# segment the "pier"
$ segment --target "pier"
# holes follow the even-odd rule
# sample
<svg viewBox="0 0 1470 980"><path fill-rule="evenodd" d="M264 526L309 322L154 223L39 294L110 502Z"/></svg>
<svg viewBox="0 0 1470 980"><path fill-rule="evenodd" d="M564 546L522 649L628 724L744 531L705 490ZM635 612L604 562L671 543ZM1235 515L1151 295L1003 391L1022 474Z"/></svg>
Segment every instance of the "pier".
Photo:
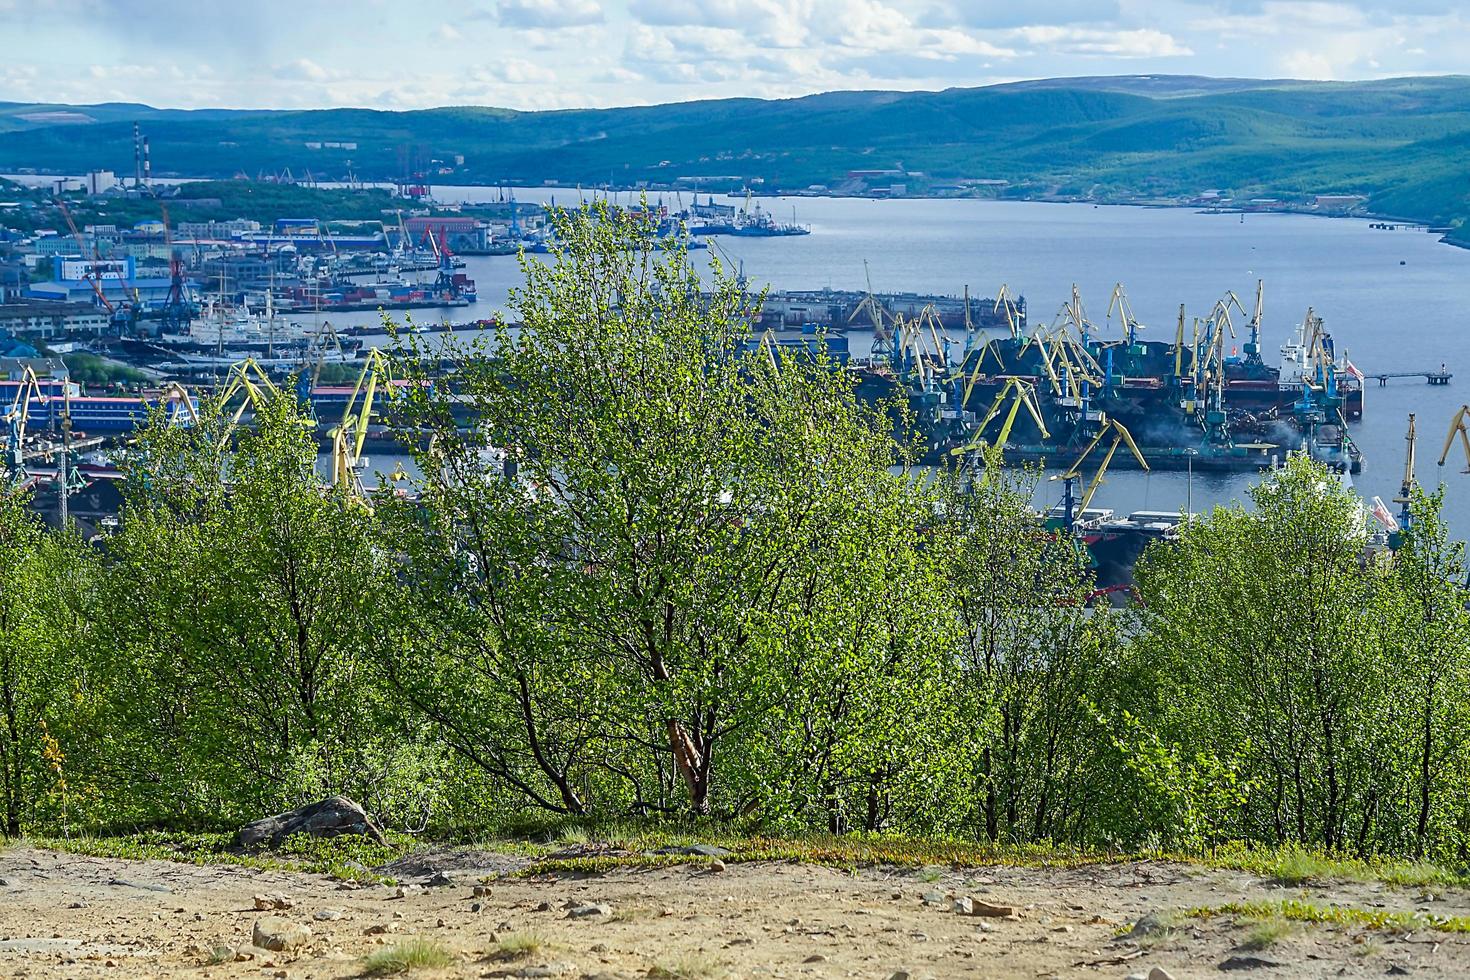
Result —
<svg viewBox="0 0 1470 980"><path fill-rule="evenodd" d="M1442 365L1440 370L1374 373L1365 375L1377 380L1380 387L1386 387L1389 380L1399 378L1425 378L1428 384L1434 386L1447 386L1453 375Z"/></svg>

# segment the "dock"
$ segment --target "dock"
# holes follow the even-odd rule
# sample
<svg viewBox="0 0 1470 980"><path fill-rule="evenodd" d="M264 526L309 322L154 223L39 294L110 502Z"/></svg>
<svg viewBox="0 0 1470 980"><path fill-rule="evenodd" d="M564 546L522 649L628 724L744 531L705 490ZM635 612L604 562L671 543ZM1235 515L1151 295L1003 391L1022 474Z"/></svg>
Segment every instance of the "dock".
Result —
<svg viewBox="0 0 1470 980"><path fill-rule="evenodd" d="M1380 387L1386 387L1390 379L1424 377L1430 386L1447 386L1453 375L1442 366L1439 370L1374 373L1367 374L1366 376L1377 380Z"/></svg>

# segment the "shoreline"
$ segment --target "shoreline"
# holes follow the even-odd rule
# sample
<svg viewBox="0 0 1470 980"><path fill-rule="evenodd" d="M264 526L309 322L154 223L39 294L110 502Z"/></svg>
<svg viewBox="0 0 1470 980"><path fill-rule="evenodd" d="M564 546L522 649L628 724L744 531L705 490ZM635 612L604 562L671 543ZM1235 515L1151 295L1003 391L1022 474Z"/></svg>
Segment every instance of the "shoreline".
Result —
<svg viewBox="0 0 1470 980"><path fill-rule="evenodd" d="M753 200L797 199L868 200L879 202L902 201L938 201L1080 205L1090 204L1095 207L1126 207L1165 210L1190 210L1202 214L1281 214L1320 218L1381 222L1437 235L1439 243L1470 250L1470 239L1458 240L1453 237L1454 227L1433 224L1423 219L1369 211L1341 212L1323 212L1286 204L1256 207L1228 206L1213 208L1208 204L1175 202L1159 200L1100 201L1083 198L1011 198L917 193L894 197L865 194L847 194L825 191L818 193L801 190L763 190L751 194ZM587 193L633 194L641 191L653 194L683 193L683 187L650 187L584 188L579 184L556 184L511 186L510 190L580 191ZM43 185L24 183L25 179L81 179L78 175L37 171L33 173L0 173L0 179L14 181L33 190ZM224 177L157 175L153 179L168 186L231 179ZM500 184L445 182L430 186L448 188L498 189ZM393 186L389 181L361 181L362 186L382 189ZM440 207L474 206L489 202L444 202ZM740 196L734 192L705 192L731 198ZM330 186L329 190L346 190L351 188Z"/></svg>

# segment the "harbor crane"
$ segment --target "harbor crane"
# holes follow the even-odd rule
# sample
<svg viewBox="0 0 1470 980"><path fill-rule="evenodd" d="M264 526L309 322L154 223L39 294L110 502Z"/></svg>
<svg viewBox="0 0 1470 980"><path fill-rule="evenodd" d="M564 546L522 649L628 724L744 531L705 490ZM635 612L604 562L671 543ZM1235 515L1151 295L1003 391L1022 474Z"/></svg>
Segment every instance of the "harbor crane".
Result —
<svg viewBox="0 0 1470 980"><path fill-rule="evenodd" d="M1042 440L1050 437L1034 394L1034 386L1020 378L1010 378L1001 389L984 416L978 422L967 445L951 449L951 455L971 459L990 444L1002 450L1008 442L1020 410L1024 406L1038 427ZM987 443L984 434L989 424L1001 414L1007 398L1011 399L1010 408L993 443Z"/></svg>
<svg viewBox="0 0 1470 980"><path fill-rule="evenodd" d="M1073 464L1060 475L1052 476L1051 480L1062 480L1064 484L1064 505L1066 526L1070 531L1075 523L1076 516L1084 513L1096 492L1103 482L1108 468L1120 444L1125 444L1144 471L1148 472L1150 468L1127 428L1118 420L1110 418ZM1087 459L1111 430L1113 438L1096 471L1079 501L1074 508L1073 484L1081 479Z"/></svg>
<svg viewBox="0 0 1470 980"><path fill-rule="evenodd" d="M1445 464L1457 437L1465 455L1466 463L1466 468L1463 472L1470 473L1470 405L1462 405L1453 416L1438 464L1441 468Z"/></svg>
<svg viewBox="0 0 1470 980"><path fill-rule="evenodd" d="M1398 533L1390 536L1390 544L1396 548L1403 532L1409 529L1412 519L1410 506L1417 483L1415 473L1417 439L1415 414L1409 413L1406 437L1406 452L1404 473L1399 495L1392 500L1400 505L1398 517ZM1381 504L1376 497L1375 504Z"/></svg>
<svg viewBox="0 0 1470 980"><path fill-rule="evenodd" d="M27 480L24 445L32 400L45 404L48 399L33 369L28 365L24 370L14 398L4 413L7 445L7 476L11 486L19 486Z"/></svg>
<svg viewBox="0 0 1470 980"><path fill-rule="evenodd" d="M1134 344L1137 330L1144 328L1134 315L1122 283L1116 283L1109 302L1107 316L1110 320L1115 310L1119 313L1125 344L1130 346Z"/></svg>
<svg viewBox="0 0 1470 980"><path fill-rule="evenodd" d="M248 409L258 412L264 408L270 399L280 396L280 389L252 356L231 365L217 396L220 411L224 414L235 397L241 396L238 406L227 417L225 427L220 436L219 445L221 449L226 447ZM191 416L197 421L192 405L185 392L185 403Z"/></svg>
<svg viewBox="0 0 1470 980"><path fill-rule="evenodd" d="M362 451L374 412L375 399L380 386L386 387L386 397L393 398L391 366L385 355L377 348L372 348L364 359L364 366L343 412L341 423L331 430L332 454L332 486L346 489L354 499L365 501L367 495L360 478Z"/></svg>

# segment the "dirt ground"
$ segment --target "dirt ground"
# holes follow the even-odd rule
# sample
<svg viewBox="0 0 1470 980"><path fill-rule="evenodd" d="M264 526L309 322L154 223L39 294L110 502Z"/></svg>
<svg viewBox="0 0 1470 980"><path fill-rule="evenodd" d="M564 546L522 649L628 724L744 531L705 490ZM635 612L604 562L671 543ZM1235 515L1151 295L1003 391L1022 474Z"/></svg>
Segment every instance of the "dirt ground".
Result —
<svg viewBox="0 0 1470 980"><path fill-rule="evenodd" d="M100 859L16 846L0 852L0 977L90 977L343 978L363 975L365 956L411 938L430 939L454 955L456 963L436 975L474 977L811 977L1111 977L1146 976L1155 966L1180 979L1221 975L1257 977L1470 976L1470 936L1428 931L1398 933L1359 926L1294 925L1263 948L1245 949L1252 925L1229 915L1182 919L1179 909L1292 899L1367 909L1470 915L1470 893L1427 895L1420 889L1356 883L1290 888L1243 873L1147 861L1072 869L1004 868L842 871L789 864L732 864L722 872L693 864L581 877L510 878L517 859L476 852L438 852L392 870L406 883L425 882L434 871L446 871L453 883L400 892L391 886L350 887L324 876L166 862ZM268 914L311 926L311 938L290 953L251 948L253 925ZM1008 919L958 913L953 898L966 897L1016 910ZM1174 925L1139 941L1119 935L1149 912ZM501 941L535 936L541 947L514 961L497 956ZM293 907L271 914L255 910L254 895L283 892ZM606 908L582 917L572 907L595 903Z"/></svg>

